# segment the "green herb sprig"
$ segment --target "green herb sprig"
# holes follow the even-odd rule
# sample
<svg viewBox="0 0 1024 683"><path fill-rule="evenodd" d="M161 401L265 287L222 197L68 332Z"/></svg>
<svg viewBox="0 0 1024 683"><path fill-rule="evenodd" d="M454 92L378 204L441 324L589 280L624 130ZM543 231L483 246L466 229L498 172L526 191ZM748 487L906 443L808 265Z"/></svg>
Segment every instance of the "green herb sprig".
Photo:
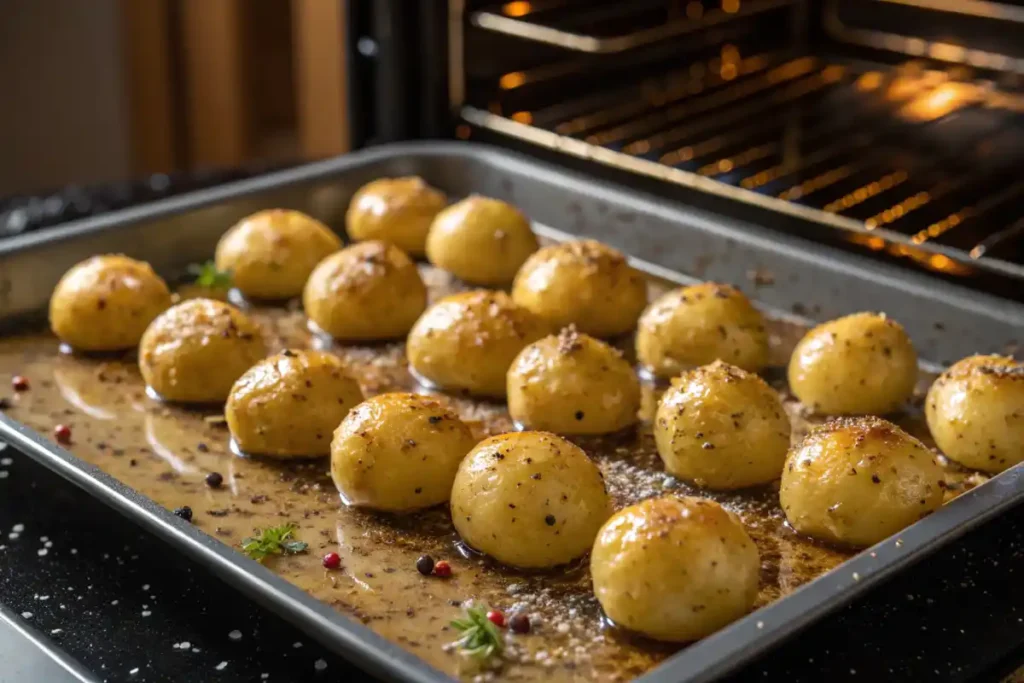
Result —
<svg viewBox="0 0 1024 683"><path fill-rule="evenodd" d="M294 539L293 535L297 527L291 523L262 530L257 530L259 535L243 539L241 549L247 556L260 562L270 555L284 555L304 553L308 547L307 543Z"/></svg>
<svg viewBox="0 0 1024 683"><path fill-rule="evenodd" d="M504 651L505 644L503 635L499 628L487 618L487 610L483 607L470 607L465 612L465 618L453 620L450 625L461 633L460 637L453 643L461 653L481 663L488 662L493 658L501 656Z"/></svg>
<svg viewBox="0 0 1024 683"><path fill-rule="evenodd" d="M228 271L221 271L217 269L214 261L210 260L202 264L191 264L188 268L188 272L195 277L195 284L202 287L217 289L230 289L232 286L232 274Z"/></svg>

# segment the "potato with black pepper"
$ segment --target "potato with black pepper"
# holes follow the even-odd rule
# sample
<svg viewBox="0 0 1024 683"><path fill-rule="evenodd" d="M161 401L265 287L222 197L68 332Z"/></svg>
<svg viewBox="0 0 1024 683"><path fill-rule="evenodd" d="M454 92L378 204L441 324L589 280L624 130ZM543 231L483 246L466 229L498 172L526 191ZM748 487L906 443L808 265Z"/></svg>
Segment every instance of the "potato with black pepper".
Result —
<svg viewBox="0 0 1024 683"><path fill-rule="evenodd" d="M528 431L496 435L477 444L461 463L452 488L451 513L456 530L468 545L507 565L523 568L548 568L564 564L584 555L590 548L599 529L611 512L611 504L599 469L578 446L552 433Z"/></svg>
<svg viewBox="0 0 1024 683"><path fill-rule="evenodd" d="M172 307L156 318L143 334L139 350L139 365L143 379L151 390L164 400L186 403L211 403L225 401L235 381L267 353L260 327L235 307L220 301L199 298L185 301Z"/></svg>
<svg viewBox="0 0 1024 683"><path fill-rule="evenodd" d="M626 258L621 252L594 240L580 240L544 247L529 257L515 277L512 290L513 300L545 319L557 330L574 323L581 332L598 337L610 337L626 333L635 327L639 316L647 302L646 283L640 273L630 266Z"/></svg>
<svg viewBox="0 0 1024 683"><path fill-rule="evenodd" d="M447 199L444 193L430 186L420 177L407 177L378 179L361 187L352 198L346 214L346 226L349 237L354 241L381 240L393 244L407 253L418 257L424 255L427 237L434 217L446 206Z"/></svg>
<svg viewBox="0 0 1024 683"><path fill-rule="evenodd" d="M332 230L319 221L299 211L280 209L271 209L255 213L238 222L222 236L216 247L215 263L218 270L229 272L235 287L246 297L269 300L286 299L300 295L312 271L325 257L341 248L342 242Z"/></svg>
<svg viewBox="0 0 1024 683"><path fill-rule="evenodd" d="M722 628L751 610L758 594L760 570L759 552L738 518L713 501L691 497L664 497L644 501L617 512L600 530L593 548L590 565L595 594L606 615L617 625L661 641L686 642L700 639Z"/></svg>
<svg viewBox="0 0 1024 683"><path fill-rule="evenodd" d="M967 467L990 473L997 473L1024 461L1024 364L1009 357L994 355L976 355L961 360L942 373L929 390L925 405L927 423L936 444L946 456Z"/></svg>
<svg viewBox="0 0 1024 683"><path fill-rule="evenodd" d="M382 241L367 241L346 248L331 255L318 264L308 280L303 293L303 304L310 321L321 331L340 341L365 341L395 339L405 336L426 307L427 291L414 262L397 247Z"/></svg>
<svg viewBox="0 0 1024 683"><path fill-rule="evenodd" d="M436 397L405 393L390 393L373 397L356 406L336 429L331 446L331 472L344 504L389 512L405 512L433 506L449 500L455 475L461 461L475 443L472 433L445 401Z"/></svg>
<svg viewBox="0 0 1024 683"><path fill-rule="evenodd" d="M919 441L891 423L876 417L836 419L812 430L801 443L789 451L781 479L780 502L790 524L799 532L824 541L857 547L872 545L903 529L940 507L943 501L943 471L931 452Z"/></svg>
<svg viewBox="0 0 1024 683"><path fill-rule="evenodd" d="M528 257L538 249L538 243L528 219L515 207L503 201L477 195L473 195L438 213L431 226L426 245L427 258L434 264L466 282L487 286L502 286L512 282L516 273Z"/></svg>
<svg viewBox="0 0 1024 683"><path fill-rule="evenodd" d="M254 365L237 380L232 388L225 407L225 417L236 447L243 453L281 458L323 456L330 454L331 435L352 408L364 400L359 385L348 372L342 360L335 355L313 350L286 350Z"/></svg>
<svg viewBox="0 0 1024 683"><path fill-rule="evenodd" d="M731 286L709 282L673 290L661 296L646 309L639 320L636 341L637 357L642 366L654 376L665 379L673 377L689 368L721 360L748 371L757 372L767 364L769 347L764 317L743 293Z"/></svg>
<svg viewBox="0 0 1024 683"><path fill-rule="evenodd" d="M509 414L520 425L528 429L544 430L562 434L604 434L618 431L635 424L640 404L640 384L631 366L614 347L577 331L573 325L564 329L557 335L548 336L525 347L512 363L507 375L507 398Z"/></svg>
<svg viewBox="0 0 1024 683"><path fill-rule="evenodd" d="M445 297L429 308L417 321L407 339L406 351L411 369L422 381L446 390L459 391L485 397L504 398L506 390L506 373L518 353L527 345L546 335L550 331L545 322L528 310L516 305L509 296L500 291L474 290Z"/></svg>
<svg viewBox="0 0 1024 683"><path fill-rule="evenodd" d="M663 395L655 416L654 434L658 452L670 474L698 486L718 490L729 490L769 483L781 475L790 443L791 427L779 395L757 375L720 361L683 373Z"/></svg>
<svg viewBox="0 0 1024 683"><path fill-rule="evenodd" d="M808 332L797 345L789 361L788 376L790 389L803 404L817 413L831 415L887 414L896 411L911 397L917 380L917 354L909 337L901 325L882 314L864 312L850 315L819 325Z"/></svg>
<svg viewBox="0 0 1024 683"><path fill-rule="evenodd" d="M86 352L114 351L136 347L149 323L172 304L171 294L166 284L153 270L149 264L123 255L105 255L92 257L75 265L64 274L56 286L49 303L49 321L54 334L73 349Z"/></svg>

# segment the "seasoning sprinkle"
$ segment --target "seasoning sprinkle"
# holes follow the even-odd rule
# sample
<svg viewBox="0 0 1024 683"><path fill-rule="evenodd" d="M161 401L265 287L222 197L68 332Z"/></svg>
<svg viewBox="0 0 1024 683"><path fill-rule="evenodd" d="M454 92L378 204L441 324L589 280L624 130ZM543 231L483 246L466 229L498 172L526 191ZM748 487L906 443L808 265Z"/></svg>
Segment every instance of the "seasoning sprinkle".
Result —
<svg viewBox="0 0 1024 683"><path fill-rule="evenodd" d="M330 570L338 569L341 565L341 559L338 553L334 552L329 552L323 556L322 563L323 567Z"/></svg>
<svg viewBox="0 0 1024 683"><path fill-rule="evenodd" d="M452 570L450 564L444 560L440 560L434 565L433 574L441 578L446 578L452 575Z"/></svg>
<svg viewBox="0 0 1024 683"><path fill-rule="evenodd" d="M205 482L208 487L215 489L219 488L223 482L223 477L220 473L216 472L210 472L205 478Z"/></svg>
<svg viewBox="0 0 1024 683"><path fill-rule="evenodd" d="M65 445L70 444L72 432L69 426L62 424L58 424L54 429L54 435L58 443Z"/></svg>
<svg viewBox="0 0 1024 683"><path fill-rule="evenodd" d="M179 517L188 522L191 522L193 517L193 513L192 509L188 506L183 506L173 510L173 514Z"/></svg>
<svg viewBox="0 0 1024 683"><path fill-rule="evenodd" d="M415 565L417 570L421 575L430 576L433 572L435 568L435 563L432 557L428 555L422 555L417 560Z"/></svg>

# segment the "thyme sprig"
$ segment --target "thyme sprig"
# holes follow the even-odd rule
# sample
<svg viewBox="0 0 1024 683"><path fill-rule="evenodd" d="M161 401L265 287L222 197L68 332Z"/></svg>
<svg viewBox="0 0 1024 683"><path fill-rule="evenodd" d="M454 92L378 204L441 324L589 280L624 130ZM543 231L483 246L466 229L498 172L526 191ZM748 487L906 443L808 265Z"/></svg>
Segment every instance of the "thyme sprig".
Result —
<svg viewBox="0 0 1024 683"><path fill-rule="evenodd" d="M214 261L210 260L202 264L191 264L188 268L188 272L195 277L195 284L201 287L216 289L230 289L232 286L232 276L230 272L218 270Z"/></svg>
<svg viewBox="0 0 1024 683"><path fill-rule="evenodd" d="M504 636L498 627L487 618L487 609L479 606L466 608L464 618L453 620L450 625L460 633L460 637L453 643L461 653L479 662L489 662L492 658L499 657L503 654L505 645Z"/></svg>
<svg viewBox="0 0 1024 683"><path fill-rule="evenodd" d="M283 555L303 553L307 550L308 544L293 537L296 527L292 522L279 526L256 531L259 535L243 539L241 549L247 556L260 562L270 555Z"/></svg>

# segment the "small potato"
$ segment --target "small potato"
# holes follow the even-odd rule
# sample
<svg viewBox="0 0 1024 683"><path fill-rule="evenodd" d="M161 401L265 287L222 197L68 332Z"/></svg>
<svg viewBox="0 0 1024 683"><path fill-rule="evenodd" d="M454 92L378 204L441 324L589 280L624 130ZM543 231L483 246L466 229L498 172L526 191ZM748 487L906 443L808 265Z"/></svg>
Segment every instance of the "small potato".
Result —
<svg viewBox="0 0 1024 683"><path fill-rule="evenodd" d="M689 368L721 360L748 371L756 372L766 365L768 357L768 337L763 316L743 293L731 286L714 283L704 283L673 290L661 296L646 309L639 321L636 339L637 357L641 364L657 378L671 378Z"/></svg>
<svg viewBox="0 0 1024 683"><path fill-rule="evenodd" d="M636 423L640 403L640 386L632 367L614 347L577 331L573 325L556 335L548 336L526 347L516 358L507 374L508 411L511 417L526 428L551 431L562 434L604 434L621 430Z"/></svg>
<svg viewBox="0 0 1024 683"><path fill-rule="evenodd" d="M771 482L780 477L790 442L791 426L779 396L758 376L720 361L684 373L662 397L655 417L654 434L658 451L670 474L698 486L719 490L737 489Z"/></svg>
<svg viewBox="0 0 1024 683"><path fill-rule="evenodd" d="M809 331L796 346L789 363L788 376L790 389L802 403L817 413L831 415L889 414L895 411L911 397L917 378L917 354L908 335L900 325L883 314L858 313L822 324Z"/></svg>
<svg viewBox="0 0 1024 683"><path fill-rule="evenodd" d="M823 541L858 547L873 545L908 526L940 507L943 501L942 470L931 453L924 445L895 425L876 417L837 419L813 430L801 443L789 451L781 480L780 503L791 525L798 531Z"/></svg>
<svg viewBox="0 0 1024 683"><path fill-rule="evenodd" d="M235 443L242 452L280 458L322 456L330 454L331 435L351 409L364 399L359 385L348 373L341 359L334 355L317 351L286 351L255 364L234 383L225 408L225 417Z"/></svg>
<svg viewBox="0 0 1024 683"><path fill-rule="evenodd" d="M600 470L579 447L556 435L544 432L503 433L482 441L465 457L458 470L451 493L451 512L455 528L467 544L507 565L524 568L548 568L567 563L585 554L590 548L599 529L612 511Z"/></svg>
<svg viewBox="0 0 1024 683"><path fill-rule="evenodd" d="M944 454L964 466L990 473L997 473L1024 461L1024 365L1009 357L976 355L959 361L943 373L931 387L926 399L926 418L933 438Z"/></svg>
<svg viewBox="0 0 1024 683"><path fill-rule="evenodd" d="M646 303L646 283L641 274L630 266L622 253L593 239L568 242L543 248L527 259L515 278L511 295L515 301L548 321L556 330L574 323L580 331L598 337L610 337L626 333L636 326L637 320Z"/></svg>
<svg viewBox="0 0 1024 683"><path fill-rule="evenodd" d="M694 641L711 634L750 611L758 594L760 567L759 552L738 518L715 502L693 497L664 497L647 500L619 511L602 527L595 542L590 563L595 595L607 615L615 624L658 640L676 642Z"/></svg>
<svg viewBox="0 0 1024 683"><path fill-rule="evenodd" d="M447 208L439 213L432 223L426 246L427 257L434 264L467 282L487 286L500 286L510 284L529 255L538 249L538 243L527 218L513 206L500 200L474 195Z"/></svg>
<svg viewBox="0 0 1024 683"><path fill-rule="evenodd" d="M463 392L486 397L501 398L505 396L507 370L519 352L527 345L546 335L550 330L543 321L528 310L516 305L508 295L500 291L476 290L445 297L428 309L419 319L408 336L406 350L411 369L422 379L443 389Z"/></svg>
<svg viewBox="0 0 1024 683"><path fill-rule="evenodd" d="M293 210L273 209L252 214L229 229L221 238L216 248L215 263L218 270L231 272L233 284L247 297L258 299L286 299L299 295L315 266L327 256L341 248L341 240L330 228L308 215Z"/></svg>
<svg viewBox="0 0 1024 683"><path fill-rule="evenodd" d="M211 403L225 401L235 381L266 354L266 347L259 327L238 309L223 302L202 298L188 300L172 307L155 319L146 330L140 343L139 362L142 377L151 390L167 401L189 403Z"/></svg>
<svg viewBox="0 0 1024 683"><path fill-rule="evenodd" d="M331 446L331 473L343 501L347 505L391 512L409 511L437 505L448 500L459 463L476 443L470 430L444 401L431 397L405 393L391 393L373 397L355 407L336 430Z"/></svg>
<svg viewBox="0 0 1024 683"><path fill-rule="evenodd" d="M57 285L50 299L49 310L50 325L55 335L74 349L86 352L112 351L136 347L149 323L171 305L171 295L165 282L154 272L149 264L120 255L105 255L90 258L75 265L65 273Z"/></svg>
<svg viewBox="0 0 1024 683"><path fill-rule="evenodd" d="M322 261L309 278L303 294L304 307L308 317L318 328L336 339L347 341L385 340L404 337L426 307L427 292L416 266L406 254L391 244L379 241L367 241L336 252Z"/></svg>
<svg viewBox="0 0 1024 683"><path fill-rule="evenodd" d="M419 177L382 178L371 182L359 189L353 197L346 214L346 226L349 237L354 241L381 240L389 242L406 252L417 257L424 255L427 237L432 222L437 214L446 206L447 198L443 193L429 186Z"/></svg>

